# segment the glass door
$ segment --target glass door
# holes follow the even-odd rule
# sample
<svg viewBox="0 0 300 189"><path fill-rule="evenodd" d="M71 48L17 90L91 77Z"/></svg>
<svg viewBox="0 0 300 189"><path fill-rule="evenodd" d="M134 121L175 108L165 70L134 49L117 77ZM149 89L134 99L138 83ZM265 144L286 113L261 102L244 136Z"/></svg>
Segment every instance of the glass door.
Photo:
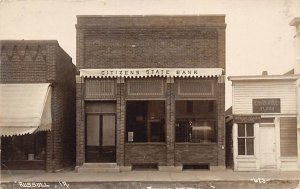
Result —
<svg viewBox="0 0 300 189"><path fill-rule="evenodd" d="M87 114L86 141L86 162L116 162L116 143L115 114Z"/></svg>

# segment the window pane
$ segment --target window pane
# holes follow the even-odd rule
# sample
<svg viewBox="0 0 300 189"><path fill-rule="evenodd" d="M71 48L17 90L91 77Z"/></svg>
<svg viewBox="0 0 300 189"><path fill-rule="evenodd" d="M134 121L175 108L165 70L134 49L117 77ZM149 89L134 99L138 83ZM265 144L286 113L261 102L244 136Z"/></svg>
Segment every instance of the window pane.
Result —
<svg viewBox="0 0 300 189"><path fill-rule="evenodd" d="M164 124L164 120L160 120L158 121L153 121L149 122L150 130L150 142L164 142L165 140Z"/></svg>
<svg viewBox="0 0 300 189"><path fill-rule="evenodd" d="M180 120L176 120L175 129L175 141L178 142L188 142L189 140L189 126L188 121Z"/></svg>
<svg viewBox="0 0 300 189"><path fill-rule="evenodd" d="M193 101L187 101L186 106L187 113L193 113Z"/></svg>
<svg viewBox="0 0 300 189"><path fill-rule="evenodd" d="M175 139L176 142L185 142L202 143L217 142L216 133L216 128L215 124L217 115L215 113L215 101L211 100L193 100L189 101L185 100L177 100L175 106L176 110Z"/></svg>
<svg viewBox="0 0 300 189"><path fill-rule="evenodd" d="M126 114L126 134L128 142L165 142L165 105L164 101L157 101L153 100L151 101L127 101ZM130 137L127 136L133 136L133 139Z"/></svg>
<svg viewBox="0 0 300 189"><path fill-rule="evenodd" d="M249 137L250 136L254 136L254 125L252 124L246 124L247 136Z"/></svg>
<svg viewBox="0 0 300 189"><path fill-rule="evenodd" d="M247 155L254 155L254 139L252 138L248 138L247 140L246 138L247 151Z"/></svg>
<svg viewBox="0 0 300 189"><path fill-rule="evenodd" d="M245 155L245 140L243 137L242 139L238 139L238 155Z"/></svg>
<svg viewBox="0 0 300 189"><path fill-rule="evenodd" d="M244 137L245 135L245 124L238 124L238 137Z"/></svg>
<svg viewBox="0 0 300 189"><path fill-rule="evenodd" d="M213 135L215 135L214 126L214 122L210 121L204 121L196 120L191 123L191 142L197 142L202 143L211 142L215 142L215 138L217 138Z"/></svg>

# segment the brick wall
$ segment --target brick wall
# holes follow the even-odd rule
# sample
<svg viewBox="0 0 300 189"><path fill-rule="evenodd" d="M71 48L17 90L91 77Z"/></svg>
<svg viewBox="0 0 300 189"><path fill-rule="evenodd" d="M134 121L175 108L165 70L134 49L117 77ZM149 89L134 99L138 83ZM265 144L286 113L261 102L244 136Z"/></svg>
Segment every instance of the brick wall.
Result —
<svg viewBox="0 0 300 189"><path fill-rule="evenodd" d="M52 102L51 106L52 116L52 130L48 132L45 140L47 140L46 157L46 170L50 171L59 169L74 163L75 155L75 100L75 77L76 69L70 56L61 49L57 41L36 41L30 41L24 40L20 41L14 40L5 40L0 42L1 55L0 74L0 83L51 83L52 89Z"/></svg>
<svg viewBox="0 0 300 189"><path fill-rule="evenodd" d="M84 17L78 17L77 24L77 65L79 69L84 68L123 68L146 67L206 67L210 68L215 67L225 67L225 57L218 57L223 55L225 44L225 31L224 16L149 16L141 17L137 16L123 17Z"/></svg>
<svg viewBox="0 0 300 189"><path fill-rule="evenodd" d="M225 166L225 83L218 83L217 106L217 111L218 135L218 164L216 165L221 166Z"/></svg>
<svg viewBox="0 0 300 189"><path fill-rule="evenodd" d="M125 84L119 79L117 82L117 101L116 105L117 115L117 126L116 124L117 130L117 144L116 155L117 163L122 166L124 165L125 151L125 117L126 113L125 94Z"/></svg>
<svg viewBox="0 0 300 189"><path fill-rule="evenodd" d="M217 144L177 144L179 143L175 144L175 165L179 165L193 163L209 163L211 167L212 166L217 166L218 164L218 151Z"/></svg>
<svg viewBox="0 0 300 189"><path fill-rule="evenodd" d="M135 143L137 144L125 144L125 166L129 166L133 164L158 163L156 164L160 165L166 165L167 160L166 159L166 146L163 142L163 144L146 144L148 143L141 144Z"/></svg>
<svg viewBox="0 0 300 189"><path fill-rule="evenodd" d="M84 112L85 108L83 90L84 89L83 78L80 78L78 75L76 78L76 164L77 166L82 165L85 161L85 114Z"/></svg>

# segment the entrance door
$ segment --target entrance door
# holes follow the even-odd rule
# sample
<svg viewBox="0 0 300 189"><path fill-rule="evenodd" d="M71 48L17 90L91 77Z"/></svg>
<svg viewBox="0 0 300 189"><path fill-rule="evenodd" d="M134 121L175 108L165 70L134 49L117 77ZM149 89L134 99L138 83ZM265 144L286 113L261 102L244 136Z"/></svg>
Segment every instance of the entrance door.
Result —
<svg viewBox="0 0 300 189"><path fill-rule="evenodd" d="M116 142L115 137L116 133L115 124L115 114L87 114L86 143L86 162L116 162Z"/></svg>
<svg viewBox="0 0 300 189"><path fill-rule="evenodd" d="M273 124L261 124L260 127L260 167L263 169L275 169L276 167L276 151L275 132L275 125Z"/></svg>

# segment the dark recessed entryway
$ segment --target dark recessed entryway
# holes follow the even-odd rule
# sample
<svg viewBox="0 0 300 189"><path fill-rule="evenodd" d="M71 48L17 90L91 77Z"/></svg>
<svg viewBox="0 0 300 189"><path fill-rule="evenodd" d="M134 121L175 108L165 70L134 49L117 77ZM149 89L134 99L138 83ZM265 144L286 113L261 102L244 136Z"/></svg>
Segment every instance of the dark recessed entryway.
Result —
<svg viewBox="0 0 300 189"><path fill-rule="evenodd" d="M94 163L99 162L105 163L106 162L116 162L116 117L115 113L97 112L99 113L90 113L86 115L86 162ZM105 103L105 106L112 106L112 110L116 103L111 103L109 104ZM102 105L104 104L100 104L100 106Z"/></svg>

